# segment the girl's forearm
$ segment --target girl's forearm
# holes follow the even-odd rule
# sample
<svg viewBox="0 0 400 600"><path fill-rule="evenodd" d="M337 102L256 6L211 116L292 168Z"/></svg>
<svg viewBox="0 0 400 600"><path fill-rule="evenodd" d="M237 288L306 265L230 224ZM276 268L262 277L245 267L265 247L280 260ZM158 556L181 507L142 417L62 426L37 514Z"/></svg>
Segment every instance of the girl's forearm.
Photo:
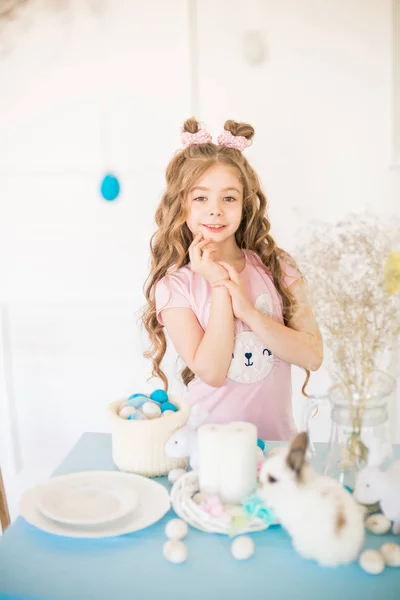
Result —
<svg viewBox="0 0 400 600"><path fill-rule="evenodd" d="M255 309L250 311L245 321L248 326L275 356L287 362L312 371L318 370L321 365L323 357L322 342L321 338L310 333L302 331L297 331L281 324L270 317Z"/></svg>
<svg viewBox="0 0 400 600"><path fill-rule="evenodd" d="M219 387L223 385L227 375L232 357L234 338L234 319L231 300L229 292L224 288L213 288L211 296L211 303L209 320L202 340L197 349L194 360L194 371L198 377L208 384L214 387Z"/></svg>

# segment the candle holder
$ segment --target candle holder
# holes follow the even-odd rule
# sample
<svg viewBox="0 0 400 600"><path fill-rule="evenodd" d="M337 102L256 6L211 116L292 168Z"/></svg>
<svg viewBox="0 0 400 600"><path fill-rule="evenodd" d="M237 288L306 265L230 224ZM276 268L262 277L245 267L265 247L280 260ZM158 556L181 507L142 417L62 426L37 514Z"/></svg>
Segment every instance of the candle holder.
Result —
<svg viewBox="0 0 400 600"><path fill-rule="evenodd" d="M265 530L272 525L279 524L273 516L268 520L253 516L246 515L244 511L242 519L233 525L222 518L213 516L201 508L199 504L195 502L193 498L200 490L198 472L192 471L180 477L173 486L171 492L171 502L174 510L178 516L190 525L199 530L210 533L216 533L228 535L237 535Z"/></svg>

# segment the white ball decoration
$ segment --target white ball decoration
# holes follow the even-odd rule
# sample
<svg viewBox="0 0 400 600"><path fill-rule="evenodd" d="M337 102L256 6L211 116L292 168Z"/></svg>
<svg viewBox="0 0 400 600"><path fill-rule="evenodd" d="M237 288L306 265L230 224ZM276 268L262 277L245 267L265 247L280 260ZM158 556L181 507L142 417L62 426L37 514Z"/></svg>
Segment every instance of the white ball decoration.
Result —
<svg viewBox="0 0 400 600"><path fill-rule="evenodd" d="M175 468L177 469L172 469L168 474L168 481L173 485L179 479L184 475L187 474L185 470L181 468Z"/></svg>
<svg viewBox="0 0 400 600"><path fill-rule="evenodd" d="M173 563L178 564L183 562L187 560L188 553L186 545L182 542L177 540L170 540L164 544L163 549L163 553L165 558L169 561Z"/></svg>
<svg viewBox="0 0 400 600"><path fill-rule="evenodd" d="M146 402L142 405L141 409L143 413L147 418L151 419L160 417L161 413L161 410L159 405L153 402L148 401L150 402Z"/></svg>
<svg viewBox="0 0 400 600"><path fill-rule="evenodd" d="M254 552L255 548L254 541L248 536L239 536L232 542L231 549L232 554L236 560L246 560L252 556Z"/></svg>
<svg viewBox="0 0 400 600"><path fill-rule="evenodd" d="M386 565L393 567L400 567L400 545L393 543L387 543L382 545L380 551L385 561Z"/></svg>
<svg viewBox="0 0 400 600"><path fill-rule="evenodd" d="M171 540L180 540L187 536L188 531L188 527L185 521L178 519L171 519L167 524L165 529L165 533L167 537Z"/></svg>
<svg viewBox="0 0 400 600"><path fill-rule="evenodd" d="M385 563L384 559L382 555L379 551L373 549L369 549L362 552L359 559L359 564L363 570L370 574L379 574L383 572L385 567Z"/></svg>
<svg viewBox="0 0 400 600"><path fill-rule="evenodd" d="M391 521L384 515L379 513L371 515L366 519L365 524L366 529L371 532L377 535L382 535L386 533L390 530L391 526Z"/></svg>

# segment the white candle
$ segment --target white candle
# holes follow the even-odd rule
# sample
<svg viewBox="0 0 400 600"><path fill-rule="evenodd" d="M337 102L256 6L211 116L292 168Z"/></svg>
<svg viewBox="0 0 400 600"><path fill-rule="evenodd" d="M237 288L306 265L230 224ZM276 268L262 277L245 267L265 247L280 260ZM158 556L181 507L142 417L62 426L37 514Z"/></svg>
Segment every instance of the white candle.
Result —
<svg viewBox="0 0 400 600"><path fill-rule="evenodd" d="M255 425L245 422L234 422L224 427L221 441L221 445L219 465L219 494L222 500L229 503L238 504L248 495L252 494L256 490L257 484L257 429Z"/></svg>
<svg viewBox="0 0 400 600"><path fill-rule="evenodd" d="M225 426L213 424L206 424L198 428L198 451L199 473L199 483L200 491L207 494L219 494L219 465L221 453L221 431Z"/></svg>

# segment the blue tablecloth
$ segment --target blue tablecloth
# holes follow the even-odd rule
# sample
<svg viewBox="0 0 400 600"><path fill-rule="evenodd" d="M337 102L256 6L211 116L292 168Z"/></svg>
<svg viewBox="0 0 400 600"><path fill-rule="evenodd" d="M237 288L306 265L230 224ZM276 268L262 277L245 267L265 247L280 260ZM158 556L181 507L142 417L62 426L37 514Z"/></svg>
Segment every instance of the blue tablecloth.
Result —
<svg viewBox="0 0 400 600"><path fill-rule="evenodd" d="M315 562L303 559L293 550L290 538L280 526L253 535L257 550L249 561L237 562L230 553L231 540L226 536L203 533L190 528L186 541L190 557L185 564L177 565L167 562L162 555L162 546L166 540L164 530L166 523L175 514L171 510L161 521L145 530L127 535L107 539L87 540L57 537L43 532L28 524L20 516L0 540L0 599L59 599L156 600L168 598L172 600L210 600L307 599L342 600L369 599L400 600L400 568L388 568L379 576L367 575L357 564L333 569L320 567ZM115 470L111 457L111 439L108 434L86 433L81 437L54 475L87 470ZM370 534L364 547L378 548L383 542L400 541L390 534L378 537ZM324 445L317 445L317 455L322 456ZM165 478L160 478L160 482L169 486ZM400 457L400 447L396 446L396 454Z"/></svg>

